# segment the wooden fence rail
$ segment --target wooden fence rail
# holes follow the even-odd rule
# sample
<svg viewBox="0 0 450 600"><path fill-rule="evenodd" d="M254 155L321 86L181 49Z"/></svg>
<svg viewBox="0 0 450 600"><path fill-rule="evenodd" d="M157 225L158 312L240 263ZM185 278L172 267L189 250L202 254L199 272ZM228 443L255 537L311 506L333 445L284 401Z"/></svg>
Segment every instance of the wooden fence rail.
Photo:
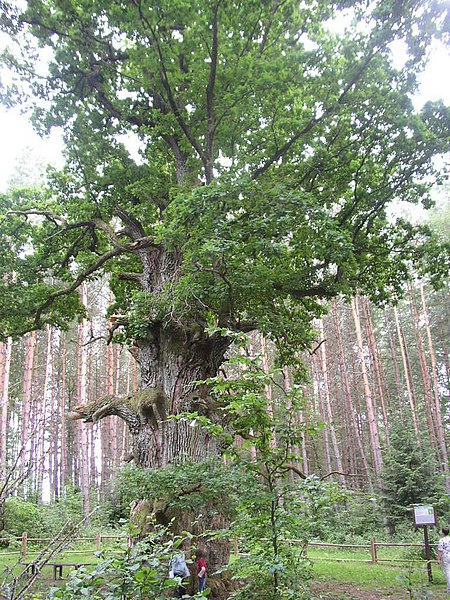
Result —
<svg viewBox="0 0 450 600"><path fill-rule="evenodd" d="M3 556L19 554L23 557L25 557L29 551L29 543L46 544L50 543L53 538L29 538L27 532L23 532L22 537L10 538L21 543L21 547L20 551L16 551L0 552L0 556ZM119 539L123 539L123 536L115 535L104 535L99 531L95 537L78 537L72 540L74 543L81 541L95 543L95 550L100 552L103 541ZM70 554L85 553L85 551L70 550Z"/></svg>
<svg viewBox="0 0 450 600"><path fill-rule="evenodd" d="M285 543L296 544L300 546L305 557L308 555L308 549L313 548L344 549L354 549L367 550L370 558L366 559L333 557L327 556L326 560L331 561L366 562L370 562L374 564L384 562L424 562L426 559L379 558L379 548L392 548L396 547L401 548L423 548L423 544L403 543L391 543L379 542L372 538L369 544L337 544L317 542L309 542L303 539L296 539L280 540ZM5 552L1 552L0 556L17 555L24 557L29 553L29 543L49 543L52 538L29 538L27 532L23 532L22 536L14 539L21 544L20 550ZM101 551L103 541L112 540L123 539L123 536L115 535L103 535L100 530L95 537L80 537L73 540L75 543L79 541L89 542L93 542L96 551ZM240 552L239 547L239 543L244 541L234 537L232 546L234 555L245 555L245 552ZM75 554L86 553L86 550L67 550L66 554ZM321 557L315 557L314 560L325 560ZM437 544L431 544L431 546L437 546Z"/></svg>
<svg viewBox="0 0 450 600"><path fill-rule="evenodd" d="M399 548L413 548L424 549L423 544L405 543L391 543L377 542L375 538L371 538L370 544L337 544L317 542L308 542L307 540L297 539L281 540L282 542L301 545L303 554L306 558L309 548L348 549L359 549L366 550L370 556L370 559L346 558L339 557L335 558L329 556L325 557L314 557L314 560L323 560L341 562L369 562L373 564L380 563L427 562L425 558L424 559L380 558L378 554L378 549L383 547L390 548L398 547ZM235 555L239 555L239 541L236 537L234 540L233 549ZM430 547L437 547L437 544L430 544Z"/></svg>

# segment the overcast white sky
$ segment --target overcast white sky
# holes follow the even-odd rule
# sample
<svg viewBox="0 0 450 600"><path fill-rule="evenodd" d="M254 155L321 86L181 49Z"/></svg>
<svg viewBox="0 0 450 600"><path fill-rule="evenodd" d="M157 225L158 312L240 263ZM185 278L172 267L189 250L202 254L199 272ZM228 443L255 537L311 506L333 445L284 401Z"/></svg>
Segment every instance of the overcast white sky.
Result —
<svg viewBox="0 0 450 600"><path fill-rule="evenodd" d="M36 156L42 156L50 163L58 166L62 160L61 156L62 144L60 136L56 132L47 139L40 139L34 132L25 115L21 115L18 108L7 110L0 106L0 192L6 191L7 185L17 163L23 155L27 148L31 148ZM450 53L442 46L430 48L430 62L422 77L420 92L414 99L416 107L422 106L427 100L443 99L450 106Z"/></svg>

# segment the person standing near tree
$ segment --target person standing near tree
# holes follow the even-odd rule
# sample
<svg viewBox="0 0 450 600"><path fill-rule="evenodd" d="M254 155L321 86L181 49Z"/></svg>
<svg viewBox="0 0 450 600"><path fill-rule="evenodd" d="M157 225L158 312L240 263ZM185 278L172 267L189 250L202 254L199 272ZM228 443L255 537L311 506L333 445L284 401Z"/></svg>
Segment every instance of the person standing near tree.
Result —
<svg viewBox="0 0 450 600"><path fill-rule="evenodd" d="M180 583L176 589L176 593L175 597L182 598L186 593L186 588L182 579L190 577L190 572L187 566L184 552L183 551L183 546L181 546L178 553L173 556L170 562L169 569L169 578L180 578Z"/></svg>
<svg viewBox="0 0 450 600"><path fill-rule="evenodd" d="M447 584L447 593L450 593L450 543L449 528L445 526L442 530L443 537L439 540L438 547L438 555L437 564L439 565L442 563L444 574L446 578Z"/></svg>
<svg viewBox="0 0 450 600"><path fill-rule="evenodd" d="M196 553L197 563L198 592L199 593L204 592L206 585L206 577L208 568L206 561L206 553L202 549L198 549Z"/></svg>

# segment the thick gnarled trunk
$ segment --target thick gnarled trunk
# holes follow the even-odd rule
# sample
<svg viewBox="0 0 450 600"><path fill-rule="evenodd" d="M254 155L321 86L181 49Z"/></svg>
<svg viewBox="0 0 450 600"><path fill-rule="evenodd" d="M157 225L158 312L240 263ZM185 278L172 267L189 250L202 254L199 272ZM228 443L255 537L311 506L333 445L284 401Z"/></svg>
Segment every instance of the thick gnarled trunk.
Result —
<svg viewBox="0 0 450 600"><path fill-rule="evenodd" d="M95 423L108 416L115 415L123 419L129 430L131 458L142 468L163 468L175 463L186 461L198 463L214 455L220 460L220 442L203 428L193 426L189 420L177 417L186 412L194 412L208 417L214 421L219 419L216 402L209 393L207 385L195 383L217 375L231 341L218 333L208 333L200 315L179 318L174 314L164 320L149 308L147 314L138 315L147 328L141 328L130 350L140 369L141 391L121 398L111 394L75 408L71 414L72 418ZM168 285L174 282L179 271L179 259L176 255L155 250L142 249L141 258L144 267L139 279L142 286L152 300L149 304L158 303ZM169 501L166 511L153 509L150 502L149 510L154 512L160 522L167 523L175 519L175 531L190 530L194 536L200 536L207 530L224 528L227 524L223 512L223 506L215 507L208 506L201 510L203 517L191 511L174 514ZM229 555L229 542L215 540L210 543L203 542L207 547L210 566L214 568L227 563Z"/></svg>
<svg viewBox="0 0 450 600"><path fill-rule="evenodd" d="M107 396L90 403L77 406L71 414L72 418L94 423L109 415L117 415L125 421L130 431L132 446L131 451L136 464L146 468L164 467L184 458L193 461L199 461L220 452L217 441L201 428L192 427L187 420L172 418L184 412L197 412L214 419L216 412L215 401L211 398L205 385L196 386L195 382L217 374L229 342L219 335L208 336L202 333L196 340L181 337L180 332L176 332L168 339L170 332L160 332L157 337L159 344L154 341L139 340L135 354L141 367L142 379L141 391L125 398Z"/></svg>
<svg viewBox="0 0 450 600"><path fill-rule="evenodd" d="M134 353L141 370L141 400L137 416L129 423L133 449L134 460L143 467L162 467L184 458L196 462L219 453L217 440L200 428L192 427L187 420L169 418L185 412L197 412L214 419L215 413L215 403L208 393L207 387L203 385L197 386L194 382L201 381L216 374L222 362L229 342L221 336L215 335L209 337L203 332L192 333L182 329L166 328L154 325L148 338L137 340Z"/></svg>

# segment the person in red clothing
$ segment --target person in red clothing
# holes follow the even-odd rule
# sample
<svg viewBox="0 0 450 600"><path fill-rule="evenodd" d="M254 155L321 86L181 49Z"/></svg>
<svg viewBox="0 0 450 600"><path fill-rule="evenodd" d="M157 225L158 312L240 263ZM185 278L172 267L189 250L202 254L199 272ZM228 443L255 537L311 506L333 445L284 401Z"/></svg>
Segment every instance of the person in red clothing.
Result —
<svg viewBox="0 0 450 600"><path fill-rule="evenodd" d="M206 585L206 577L208 568L206 561L206 554L204 550L200 549L196 551L197 565L198 589L198 593L204 592Z"/></svg>

